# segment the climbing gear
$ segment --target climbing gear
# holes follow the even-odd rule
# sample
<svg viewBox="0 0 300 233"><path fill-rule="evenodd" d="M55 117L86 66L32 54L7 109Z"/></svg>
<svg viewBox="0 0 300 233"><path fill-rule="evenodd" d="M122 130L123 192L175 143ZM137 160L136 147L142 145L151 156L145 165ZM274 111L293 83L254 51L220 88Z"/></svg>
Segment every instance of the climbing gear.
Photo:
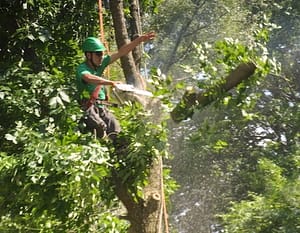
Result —
<svg viewBox="0 0 300 233"><path fill-rule="evenodd" d="M83 43L82 48L84 52L102 52L106 50L105 46L103 44L98 38L92 37L88 37Z"/></svg>
<svg viewBox="0 0 300 233"><path fill-rule="evenodd" d="M86 108L89 108L90 106L95 104L98 98L99 92L101 90L102 86L100 85L96 86L96 87L92 93L89 100L88 100L86 104Z"/></svg>

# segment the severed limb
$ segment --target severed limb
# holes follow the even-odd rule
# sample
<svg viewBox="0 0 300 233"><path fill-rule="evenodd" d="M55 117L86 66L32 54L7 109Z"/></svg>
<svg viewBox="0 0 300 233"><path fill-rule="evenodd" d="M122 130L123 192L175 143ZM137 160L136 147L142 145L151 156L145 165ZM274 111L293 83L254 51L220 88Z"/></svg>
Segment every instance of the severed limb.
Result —
<svg viewBox="0 0 300 233"><path fill-rule="evenodd" d="M193 88L187 88L181 100L172 111L170 114L174 122L178 123L193 116L195 106L196 107L203 106L203 107L209 104L214 101L217 97L217 95L214 95L212 92L217 89L223 92L229 91L231 89L235 87L243 81L247 79L254 74L256 67L253 63L242 63L226 77L224 83L217 87L213 87L212 90L207 90L202 92L197 91L197 89Z"/></svg>

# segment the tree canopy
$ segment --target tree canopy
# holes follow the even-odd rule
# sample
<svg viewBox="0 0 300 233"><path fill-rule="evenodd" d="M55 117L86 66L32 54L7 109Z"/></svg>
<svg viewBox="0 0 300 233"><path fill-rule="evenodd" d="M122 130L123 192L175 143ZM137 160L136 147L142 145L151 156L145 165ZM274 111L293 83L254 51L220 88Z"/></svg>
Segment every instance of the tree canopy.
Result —
<svg viewBox="0 0 300 233"><path fill-rule="evenodd" d="M298 156L299 144L299 88L298 69L294 66L299 60L299 43L293 40L300 37L297 28L298 17L293 17L299 14L299 4L295 1L281 1L273 5L256 3L244 5L240 0L240 8L233 8L232 12L238 9L240 13L246 13L248 21L236 20L229 24L231 29L237 27L244 28L234 34L228 34L226 40L215 40L216 36L212 38L212 43L198 41L194 47L194 56L189 55L193 62L181 65L181 72L175 72L175 77L193 87L195 92L190 92L190 100L195 104L189 107L193 114L185 113L189 118L178 125L174 125L172 137L181 142L172 149L174 156L172 173L181 186L179 193L173 197L173 203L181 203L175 206L173 220L177 228L191 232L225 231L230 232L297 232L299 227L297 210L299 205L289 200L298 200L296 191L286 192L286 188L292 186L297 190L297 180L299 176ZM250 56L255 63L261 59L272 58L266 64L264 72L255 74L250 79L229 92L218 95L218 90L212 89L225 77L224 66L233 70L241 59ZM213 104L203 107L201 100L194 96L202 97L203 92L205 98L213 97ZM258 57L253 58L249 50L258 45ZM189 74L190 79L183 79L184 71ZM293 36L283 38L290 29ZM285 200L280 196L283 191L288 196ZM257 71L262 71L260 64Z"/></svg>

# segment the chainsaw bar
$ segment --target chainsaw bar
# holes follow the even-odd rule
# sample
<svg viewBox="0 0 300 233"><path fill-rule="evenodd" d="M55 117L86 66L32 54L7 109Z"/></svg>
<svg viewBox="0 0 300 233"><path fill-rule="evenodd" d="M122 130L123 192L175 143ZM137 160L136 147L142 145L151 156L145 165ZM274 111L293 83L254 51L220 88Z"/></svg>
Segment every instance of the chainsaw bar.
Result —
<svg viewBox="0 0 300 233"><path fill-rule="evenodd" d="M115 87L119 90L126 92L132 92L138 95L148 96L149 97L153 97L153 94L152 93L148 91L135 88L133 85L127 84L116 84Z"/></svg>

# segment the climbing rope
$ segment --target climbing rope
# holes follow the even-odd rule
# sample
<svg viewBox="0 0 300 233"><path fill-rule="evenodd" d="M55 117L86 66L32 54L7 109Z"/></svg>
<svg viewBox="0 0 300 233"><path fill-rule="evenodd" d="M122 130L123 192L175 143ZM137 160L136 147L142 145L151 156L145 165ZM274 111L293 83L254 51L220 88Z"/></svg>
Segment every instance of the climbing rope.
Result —
<svg viewBox="0 0 300 233"><path fill-rule="evenodd" d="M102 0L98 0L99 19L100 39L100 40L104 45L106 49L106 50L109 54L109 47L108 43L105 38L105 35L103 19L103 13ZM106 77L110 77L110 70L109 66L107 66L104 72L104 73ZM109 92L107 88L106 91L107 99L110 99L110 90Z"/></svg>
<svg viewBox="0 0 300 233"><path fill-rule="evenodd" d="M164 219L164 221L165 233L169 233L168 222L168 217L166 205L165 195L164 190L163 173L163 163L161 155L160 158L160 165L161 181L161 207L162 205L161 211L163 215Z"/></svg>
<svg viewBox="0 0 300 233"><path fill-rule="evenodd" d="M103 20L103 13L102 0L98 0L99 16L99 22L100 36L100 40L104 45L106 49L106 50L109 54L109 48L108 43L105 38L104 26L102 25L104 25ZM108 76L109 76L109 66L104 70L106 71Z"/></svg>
<svg viewBox="0 0 300 233"><path fill-rule="evenodd" d="M104 31L103 20L103 12L102 1L100 0L98 0L99 16L99 21L100 35L100 39L107 49L108 49L107 43L106 43Z"/></svg>

